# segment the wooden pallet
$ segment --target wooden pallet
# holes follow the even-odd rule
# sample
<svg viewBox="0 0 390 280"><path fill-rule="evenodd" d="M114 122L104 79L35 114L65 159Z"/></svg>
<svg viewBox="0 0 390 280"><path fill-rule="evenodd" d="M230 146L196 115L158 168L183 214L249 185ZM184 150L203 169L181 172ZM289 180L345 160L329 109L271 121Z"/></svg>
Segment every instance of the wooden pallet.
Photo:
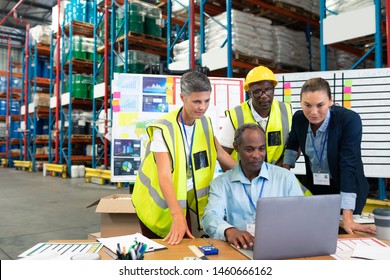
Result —
<svg viewBox="0 0 390 280"><path fill-rule="evenodd" d="M47 135L36 135L36 139L39 140L48 140L49 136Z"/></svg>
<svg viewBox="0 0 390 280"><path fill-rule="evenodd" d="M282 72L307 72L308 70L308 69L295 65L291 65L283 63L276 63L274 68Z"/></svg>
<svg viewBox="0 0 390 280"><path fill-rule="evenodd" d="M136 37L141 38L146 40L150 40L159 42L164 43L166 42L166 39L161 37L157 37L147 34L131 31L128 32L128 37ZM116 42L122 42L124 39L124 35L122 35L117 38Z"/></svg>
<svg viewBox="0 0 390 280"><path fill-rule="evenodd" d="M313 15L311 12L306 10L301 7L295 6L288 3L277 1L276 3L275 1L275 6L282 9L298 14L312 19ZM318 16L317 17L318 19Z"/></svg>
<svg viewBox="0 0 390 280"><path fill-rule="evenodd" d="M256 65L261 65L266 66L272 68L274 67L274 63L272 60L250 55L245 54L235 51L234 54L234 58L243 62L250 63Z"/></svg>
<svg viewBox="0 0 390 280"><path fill-rule="evenodd" d="M153 36L148 34L144 34L145 38L145 39L149 40L160 41L158 42L166 43L166 38L158 37Z"/></svg>
<svg viewBox="0 0 390 280"><path fill-rule="evenodd" d="M90 23L79 21L73 20L75 21L72 21L73 32L74 34L72 35L83 35L87 37L92 37L93 35L94 25ZM65 27L65 31L68 32L69 32L70 28L70 24L67 24Z"/></svg>
<svg viewBox="0 0 390 280"><path fill-rule="evenodd" d="M83 73L90 74L93 72L93 61L84 59L80 59L72 58L72 64L73 72ZM68 71L69 71L69 59L65 64L65 70Z"/></svg>
<svg viewBox="0 0 390 280"><path fill-rule="evenodd" d="M92 139L92 135L75 134L74 134L72 136L71 134L71 139L79 139L86 140L90 140Z"/></svg>

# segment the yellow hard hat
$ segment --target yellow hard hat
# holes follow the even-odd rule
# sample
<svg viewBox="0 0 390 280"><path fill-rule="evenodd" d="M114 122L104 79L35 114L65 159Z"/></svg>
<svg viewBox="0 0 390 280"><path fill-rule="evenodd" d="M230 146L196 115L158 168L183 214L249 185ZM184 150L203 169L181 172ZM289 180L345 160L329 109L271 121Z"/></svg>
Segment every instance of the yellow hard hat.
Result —
<svg viewBox="0 0 390 280"><path fill-rule="evenodd" d="M245 91L249 91L249 85L256 82L265 81L272 81L272 82L275 88L278 82L273 72L268 68L264 66L259 66L254 68L247 74L244 85L244 89Z"/></svg>

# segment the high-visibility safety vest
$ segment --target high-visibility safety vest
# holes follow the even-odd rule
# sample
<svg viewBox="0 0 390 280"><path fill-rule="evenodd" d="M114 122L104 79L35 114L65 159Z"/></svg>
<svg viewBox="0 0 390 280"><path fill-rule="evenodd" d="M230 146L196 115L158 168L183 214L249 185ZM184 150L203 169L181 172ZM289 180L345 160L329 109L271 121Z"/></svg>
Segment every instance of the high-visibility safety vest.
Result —
<svg viewBox="0 0 390 280"><path fill-rule="evenodd" d="M290 104L280 102L274 99L271 105L271 109L265 133L266 133L266 140L267 162L270 163L275 164L283 154L285 146L286 145L292 121L292 109ZM225 111L226 117L228 115L235 130L242 125L248 123L257 123L254 118L251 111L249 100L229 110ZM238 156L236 151L233 151L232 156L238 162Z"/></svg>
<svg viewBox="0 0 390 280"><path fill-rule="evenodd" d="M193 187L192 191L187 192L187 171L188 165L186 156L184 135L180 128L181 124L177 120L181 109L177 109L165 115L147 128L149 139L153 139L153 128L157 128L161 129L164 140L167 146L171 161L171 171L174 193L185 216L187 211L187 206L197 214L198 218L198 224L200 230L200 219L203 215L208 199L209 187L210 183L213 178L216 164L217 156L212 125L208 117L204 117L195 121L195 123L191 157L192 161L192 173ZM132 196L132 200L140 220L152 231L159 236L164 237L169 233L172 222L172 217L168 206L161 191L158 178L158 172L155 160L153 154L150 150L151 141L149 141L146 149L145 156L138 171Z"/></svg>

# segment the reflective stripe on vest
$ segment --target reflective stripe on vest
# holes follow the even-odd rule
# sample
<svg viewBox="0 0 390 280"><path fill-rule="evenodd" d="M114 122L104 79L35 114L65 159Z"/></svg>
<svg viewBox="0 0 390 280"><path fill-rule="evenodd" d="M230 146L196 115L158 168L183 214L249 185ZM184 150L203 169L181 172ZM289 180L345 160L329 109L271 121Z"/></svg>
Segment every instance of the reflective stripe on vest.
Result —
<svg viewBox="0 0 390 280"><path fill-rule="evenodd" d="M270 118L268 120L267 126L265 131L267 136L268 131L273 131L273 127L268 123L275 121L274 112L276 109L277 111L275 102L277 102L280 115L281 116L277 119L281 119L281 132L283 135L282 144L276 147L282 146L284 150L284 147L287 141L291 124L291 110L288 111L287 104L274 100L271 105L271 108L274 107L274 111L271 110ZM240 104L229 111L225 111L227 116L228 114L235 130L242 125L246 123L257 123L253 117L249 103L249 100L244 103ZM268 155L274 154L270 152L275 150L274 147L269 147L267 141L267 161L270 163L275 164L281 155L277 158L272 158ZM233 150L232 157L238 160L238 154ZM271 116L273 117L271 121Z"/></svg>

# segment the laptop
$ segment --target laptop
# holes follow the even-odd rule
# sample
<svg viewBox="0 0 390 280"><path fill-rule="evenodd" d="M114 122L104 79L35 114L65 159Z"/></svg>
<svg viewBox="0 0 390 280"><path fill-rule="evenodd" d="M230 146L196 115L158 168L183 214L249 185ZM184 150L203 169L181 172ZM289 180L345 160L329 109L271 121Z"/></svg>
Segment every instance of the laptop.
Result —
<svg viewBox="0 0 390 280"><path fill-rule="evenodd" d="M271 260L295 258L308 257L333 254L336 252L336 248L338 236L340 209L340 194L330 195L300 196L290 197L261 198L257 202L255 237L253 252L248 252L249 250L240 251L250 258L250 253L253 253L253 259L258 260Z"/></svg>

